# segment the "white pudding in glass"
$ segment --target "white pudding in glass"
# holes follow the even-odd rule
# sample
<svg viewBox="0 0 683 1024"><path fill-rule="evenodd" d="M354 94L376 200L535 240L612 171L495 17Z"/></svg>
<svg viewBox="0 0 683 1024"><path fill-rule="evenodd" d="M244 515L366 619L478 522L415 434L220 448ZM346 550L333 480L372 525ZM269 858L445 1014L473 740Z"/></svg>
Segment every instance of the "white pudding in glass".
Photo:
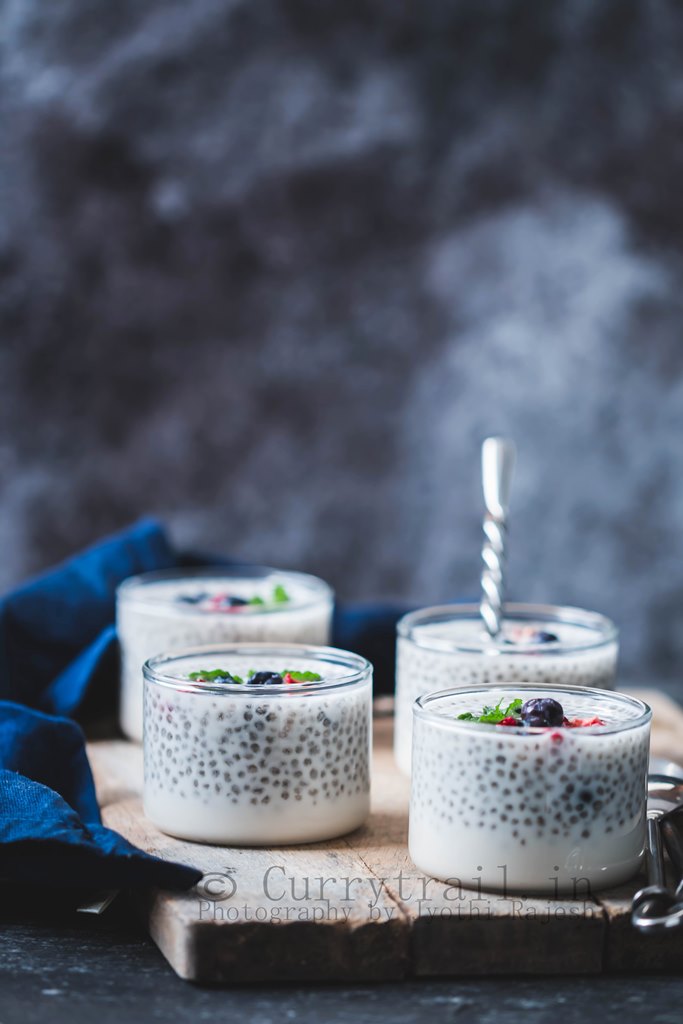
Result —
<svg viewBox="0 0 683 1024"><path fill-rule="evenodd" d="M545 605L506 604L501 636L493 640L485 632L478 605L464 604L426 608L406 615L398 623L394 749L397 765L406 774L411 774L412 704L421 695L446 688L492 684L505 680L522 680L537 683L590 686L606 689L614 687L618 649L617 630L605 616L579 609Z"/></svg>
<svg viewBox="0 0 683 1024"><path fill-rule="evenodd" d="M119 587L117 593L117 627L121 653L120 721L124 734L137 741L142 741L142 665L157 654L213 643L264 642L323 644L329 643L334 602L333 590L323 581L303 573L279 571L262 567L235 567L154 572L130 578Z"/></svg>
<svg viewBox="0 0 683 1024"><path fill-rule="evenodd" d="M216 844L256 846L306 843L337 837L362 825L369 811L370 787L372 667L363 657L330 648L293 645L237 645L152 658L144 667L144 807L146 816L164 832L186 839Z"/></svg>
<svg viewBox="0 0 683 1024"><path fill-rule="evenodd" d="M591 689L510 685L447 691L422 696L415 704L409 838L410 857L423 872L441 879L458 879L463 886L532 894L570 894L581 898L629 879L637 872L643 855L646 823L646 789L651 711L643 702L622 694ZM574 727L491 724L462 720L457 716L502 702L503 707L516 698L558 701ZM602 724L586 724L597 717Z"/></svg>

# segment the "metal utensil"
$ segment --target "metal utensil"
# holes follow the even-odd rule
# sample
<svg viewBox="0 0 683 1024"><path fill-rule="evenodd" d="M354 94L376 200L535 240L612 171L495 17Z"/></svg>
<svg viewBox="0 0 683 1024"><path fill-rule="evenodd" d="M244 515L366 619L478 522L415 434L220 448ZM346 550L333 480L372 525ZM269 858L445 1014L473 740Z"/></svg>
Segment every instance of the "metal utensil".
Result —
<svg viewBox="0 0 683 1024"><path fill-rule="evenodd" d="M498 437L489 437L482 444L482 479L486 514L482 525L485 537L482 549L482 558L484 565L481 576L482 596L479 610L490 637L495 637L500 633L502 620L505 585L507 518L512 480L517 449L511 440Z"/></svg>
<svg viewBox="0 0 683 1024"><path fill-rule="evenodd" d="M76 911L80 913L86 913L96 915L100 915L106 911L119 894L119 890L102 890L92 894L90 898L86 899L76 907Z"/></svg>
<svg viewBox="0 0 683 1024"><path fill-rule="evenodd" d="M660 829L669 858L672 864L678 881L675 893L677 900L683 900L683 771L679 777L675 779L669 775L672 783L669 798L671 802L675 802L676 806L663 815L660 824Z"/></svg>
<svg viewBox="0 0 683 1024"><path fill-rule="evenodd" d="M683 922L683 905L680 901L680 896L683 892L683 840L679 831L683 824L680 812L683 808L683 778L673 775L650 773L648 777L646 863L648 884L634 895L632 909L632 924L641 932L658 932L677 927ZM680 882L675 895L666 885L664 869L662 835L666 840L669 854Z"/></svg>

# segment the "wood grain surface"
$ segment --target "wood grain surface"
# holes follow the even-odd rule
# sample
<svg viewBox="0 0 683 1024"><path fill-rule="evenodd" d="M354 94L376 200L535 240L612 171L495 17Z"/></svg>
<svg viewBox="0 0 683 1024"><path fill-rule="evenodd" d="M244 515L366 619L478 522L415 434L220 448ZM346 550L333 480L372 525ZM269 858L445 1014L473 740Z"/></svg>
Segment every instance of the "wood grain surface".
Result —
<svg viewBox="0 0 683 1024"><path fill-rule="evenodd" d="M227 848L184 842L164 835L143 817L141 801L142 748L124 741L97 741L88 746L105 823L151 853L192 864L203 870L204 880L188 893L155 892L141 898L140 910L156 943L179 976L199 982L220 983L307 980L385 981L418 976L453 976L495 974L567 974L659 970L680 971L683 966L683 934L641 937L629 922L630 897L645 880L639 877L621 888L580 900L510 897L472 890L457 891L417 871L406 850L409 782L396 771L391 751L391 717L376 718L372 813L367 825L348 836L328 843L272 849ZM654 710L652 753L683 762L683 710L661 692L638 691Z"/></svg>

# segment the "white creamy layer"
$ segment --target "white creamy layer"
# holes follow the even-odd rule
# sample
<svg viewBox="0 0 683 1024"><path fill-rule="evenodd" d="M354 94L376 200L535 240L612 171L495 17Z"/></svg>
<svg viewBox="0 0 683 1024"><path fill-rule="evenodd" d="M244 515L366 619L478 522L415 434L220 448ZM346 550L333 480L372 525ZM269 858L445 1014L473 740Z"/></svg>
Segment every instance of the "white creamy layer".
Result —
<svg viewBox="0 0 683 1024"><path fill-rule="evenodd" d="M295 684L284 686L278 694L264 694L259 686L220 695L171 689L145 682L144 804L146 816L163 831L186 839L230 845L273 845L319 841L359 828L369 813L371 737L371 679L335 689L301 689ZM256 665L254 657L204 658L183 666L187 672L220 667L245 678L251 670L318 671L327 681L346 672L338 666L300 658L286 660L269 655Z"/></svg>
<svg viewBox="0 0 683 1024"><path fill-rule="evenodd" d="M500 890L504 880L508 890L528 894L585 893L620 883L638 871L645 843L645 798L649 743L649 722L613 733L591 728L556 728L527 733L503 726L449 725L462 711L480 711L480 696L464 695L437 702L443 726L419 715L415 719L409 839L410 856L421 870L440 879L458 878L462 884ZM561 702L568 717L600 717L608 724L627 721L638 713L605 699L580 699L540 689L522 696L552 696ZM519 696L512 687L486 694L486 704Z"/></svg>
<svg viewBox="0 0 683 1024"><path fill-rule="evenodd" d="M263 578L210 577L202 576L156 581L122 592L117 599L117 628L121 651L120 725L128 738L142 741L142 664L155 655L213 643L258 642L303 643L322 646L329 642L333 607L331 595L318 595L294 576L283 573ZM290 598L290 602L235 611L207 611L175 599L180 595L215 594L225 593L246 599L257 596L268 602L272 597L273 589L278 584L284 586Z"/></svg>
<svg viewBox="0 0 683 1024"><path fill-rule="evenodd" d="M413 631L414 639L398 636L397 651L394 750L396 761L402 772L409 775L411 770L412 706L417 698L431 692L463 686L489 685L498 682L514 681L574 686L579 685L610 689L614 686L618 648L616 640L596 648L563 653L557 645L548 645L539 653L523 653L513 645L491 645L489 650L472 652L431 650L419 643L479 645L487 641L480 621L471 619L416 626ZM523 625L554 633L562 645L586 643L592 634L585 628L553 622L536 621Z"/></svg>

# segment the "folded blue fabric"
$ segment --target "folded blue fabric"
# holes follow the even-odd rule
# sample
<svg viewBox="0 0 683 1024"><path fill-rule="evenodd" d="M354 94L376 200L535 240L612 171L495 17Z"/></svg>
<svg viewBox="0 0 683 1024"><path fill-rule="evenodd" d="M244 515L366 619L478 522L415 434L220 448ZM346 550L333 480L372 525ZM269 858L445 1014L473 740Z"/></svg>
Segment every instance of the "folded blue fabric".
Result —
<svg viewBox="0 0 683 1024"><path fill-rule="evenodd" d="M0 879L33 880L39 876L42 883L62 886L186 888L198 881L202 874L190 867L160 860L141 851L102 824L81 728L72 719L113 710L117 699L118 649L114 624L116 587L122 580L137 573L180 566L215 563L232 564L229 560L175 552L158 523L147 520L98 544L51 571L18 588L0 601ZM367 606L336 609L333 642L368 657L375 666L376 693L393 689L395 621L405 608Z"/></svg>
<svg viewBox="0 0 683 1024"><path fill-rule="evenodd" d="M84 712L90 703L98 712L113 706L116 692L117 648L114 624L115 588L127 575L174 566L176 558L159 526L145 521L126 532L102 542L49 573L22 586L0 601L0 760L0 878L67 887L141 887L188 888L202 877L196 869L151 857L102 824L82 731L78 725L64 716Z"/></svg>
<svg viewBox="0 0 683 1024"><path fill-rule="evenodd" d="M117 653L114 628L116 587L125 577L148 571L173 567L178 561L159 525L147 520L90 548L53 570L22 585L0 601L0 697L53 713L70 716L80 708L88 691L94 691L101 709L111 703L115 694L113 661Z"/></svg>
<svg viewBox="0 0 683 1024"><path fill-rule="evenodd" d="M5 879L66 887L122 888L157 886L165 888L187 888L200 880L201 873L193 868L155 858L136 848L120 835L102 825L81 729L74 721L41 713L3 700L0 705L0 876Z"/></svg>

